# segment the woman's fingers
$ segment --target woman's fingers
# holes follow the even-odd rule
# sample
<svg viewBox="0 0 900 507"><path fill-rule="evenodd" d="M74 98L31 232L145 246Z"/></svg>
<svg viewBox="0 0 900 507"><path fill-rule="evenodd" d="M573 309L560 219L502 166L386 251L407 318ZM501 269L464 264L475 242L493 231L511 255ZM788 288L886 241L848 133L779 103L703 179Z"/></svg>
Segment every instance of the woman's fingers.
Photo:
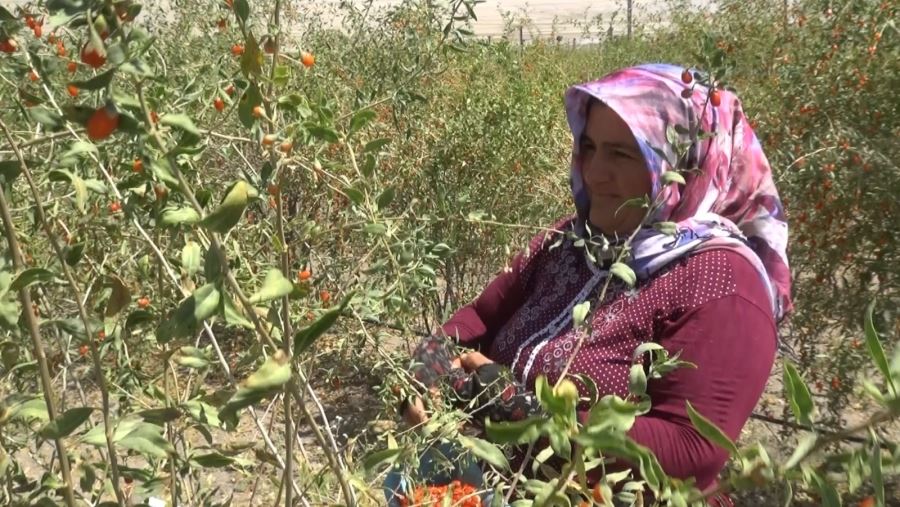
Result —
<svg viewBox="0 0 900 507"><path fill-rule="evenodd" d="M421 398L417 397L407 406L407 408L404 414L404 418L409 426L417 426L427 421L428 416Z"/></svg>
<svg viewBox="0 0 900 507"><path fill-rule="evenodd" d="M479 352L470 352L472 353L467 353L460 356L460 360L463 367L468 373L475 370L481 366L487 364L494 362Z"/></svg>

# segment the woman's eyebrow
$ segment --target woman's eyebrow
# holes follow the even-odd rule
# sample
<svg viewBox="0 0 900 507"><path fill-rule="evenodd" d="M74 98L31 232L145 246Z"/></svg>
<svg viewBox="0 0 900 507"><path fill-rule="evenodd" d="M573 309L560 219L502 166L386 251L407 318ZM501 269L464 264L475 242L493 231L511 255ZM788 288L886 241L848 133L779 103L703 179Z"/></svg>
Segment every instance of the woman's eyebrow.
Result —
<svg viewBox="0 0 900 507"><path fill-rule="evenodd" d="M589 143L594 144L593 140L585 133L584 133L580 136L579 143L581 145L585 145L583 144Z"/></svg>
<svg viewBox="0 0 900 507"><path fill-rule="evenodd" d="M632 144L621 142L610 141L612 142L603 142L602 144L604 148L620 149L634 153L639 153L640 151L638 147Z"/></svg>

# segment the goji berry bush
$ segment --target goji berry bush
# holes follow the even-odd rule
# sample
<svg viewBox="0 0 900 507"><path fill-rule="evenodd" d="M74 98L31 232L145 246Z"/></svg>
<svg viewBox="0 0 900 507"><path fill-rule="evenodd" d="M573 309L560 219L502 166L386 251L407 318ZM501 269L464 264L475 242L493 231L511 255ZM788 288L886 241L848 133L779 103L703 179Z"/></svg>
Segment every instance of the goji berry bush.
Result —
<svg viewBox="0 0 900 507"><path fill-rule="evenodd" d="M733 454L723 490L788 492L815 505L840 505L841 499L886 504L896 495L899 350L897 214L900 63L895 3L872 0L716 1L700 10L686 2L669 4L664 24L645 18L632 37L603 38L601 44L572 48L537 41L527 46L473 37L470 24L482 7L474 0L342 3L329 8L281 0L174 0L160 4L133 0L50 0L0 7L0 178L4 235L0 272L0 499L3 505L133 505L160 499L171 505L339 504L379 505L385 465L409 463L436 439L456 440L495 470L486 476L496 502L518 489L520 505L584 505L640 502L646 489L659 504L686 505L708 497L662 474L651 453L629 447L622 435L641 408L623 400L595 400L597 417L617 421L597 429L570 421L571 400L564 384L539 388L539 398L556 416L547 424L490 428L484 439L461 434L459 413L434 418L424 433L391 426L397 400L416 391L404 373L407 345L473 297L526 239L571 211L567 168L571 143L561 102L564 89L623 66L658 60L709 70L720 86L737 88L772 164L789 215L796 310L781 332L786 349L779 377L787 404L776 416L787 421L776 450L743 441L738 448L697 413L693 424ZM580 444L556 476L517 480L498 445L539 443L543 437ZM631 475L613 475L589 490L575 472L606 451L626 453L642 466ZM406 503L481 504L469 486L418 485ZM353 411L352 391L376 407L372 412ZM676 361L649 350L660 372ZM345 436L338 420L359 417Z"/></svg>

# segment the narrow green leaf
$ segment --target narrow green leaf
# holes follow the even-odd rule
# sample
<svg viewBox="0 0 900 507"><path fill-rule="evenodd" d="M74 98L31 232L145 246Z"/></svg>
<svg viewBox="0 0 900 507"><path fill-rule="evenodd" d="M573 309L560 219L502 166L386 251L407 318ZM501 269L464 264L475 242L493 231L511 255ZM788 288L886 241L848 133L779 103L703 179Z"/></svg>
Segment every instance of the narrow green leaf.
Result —
<svg viewBox="0 0 900 507"><path fill-rule="evenodd" d="M783 380L789 403L796 418L801 424L812 425L812 421L811 417L814 411L814 406L812 398L808 388L802 380L799 374L791 362L785 361Z"/></svg>
<svg viewBox="0 0 900 507"><path fill-rule="evenodd" d="M235 305L231 297L227 296L221 297L222 305L222 310L223 316L227 324L242 327L246 329L254 329L253 323L248 320Z"/></svg>
<svg viewBox="0 0 900 507"><path fill-rule="evenodd" d="M634 272L630 267L625 264L620 262L615 262L617 263L613 263L609 270L612 274L616 276L625 282L629 286L633 286L636 281L636 276Z"/></svg>
<svg viewBox="0 0 900 507"><path fill-rule="evenodd" d="M573 317L574 327L581 327L584 323L590 311L590 301L585 301L574 306L572 313Z"/></svg>
<svg viewBox="0 0 900 507"><path fill-rule="evenodd" d="M349 135L351 135L365 127L370 122L376 117L375 111L368 109L364 109L356 112L353 116L350 123Z"/></svg>
<svg viewBox="0 0 900 507"><path fill-rule="evenodd" d="M160 123L176 128L196 137L200 137L201 133L189 116L182 113L171 113L164 116L160 119Z"/></svg>
<svg viewBox="0 0 900 507"><path fill-rule="evenodd" d="M540 428L543 423L543 419L537 418L529 418L521 421L511 421L495 422L489 419L486 422L485 430L490 441L500 444L513 443L521 444L530 443L536 440L540 435Z"/></svg>
<svg viewBox="0 0 900 507"><path fill-rule="evenodd" d="M63 438L70 434L89 418L94 409L90 407L79 407L68 410L53 421L46 424L38 431L38 435L46 440Z"/></svg>
<svg viewBox="0 0 900 507"><path fill-rule="evenodd" d="M806 434L799 441L795 450L792 455L784 466L785 470L789 470L793 468L798 464L805 459L810 451L815 445L818 439L817 434Z"/></svg>
<svg viewBox="0 0 900 507"><path fill-rule="evenodd" d="M260 290L248 298L253 304L269 301L283 297L291 293L293 289L293 283L285 277L279 269L271 269L267 274Z"/></svg>
<svg viewBox="0 0 900 507"><path fill-rule="evenodd" d="M363 150L366 153L375 153L379 151L392 141L388 138L379 138L368 142L364 147Z"/></svg>
<svg viewBox="0 0 900 507"><path fill-rule="evenodd" d="M28 268L20 273L12 282L9 288L10 291L17 291L21 289L37 283L44 283L52 281L55 279L55 274L47 269L41 268Z"/></svg>
<svg viewBox="0 0 900 507"><path fill-rule="evenodd" d="M307 349L322 335L330 328L331 328L346 308L355 293L350 292L343 300L339 306L324 313L315 321L307 327L297 332L294 337L294 348L293 353L296 358Z"/></svg>
<svg viewBox="0 0 900 507"><path fill-rule="evenodd" d="M632 365L630 369L629 382L629 392L633 395L640 397L646 394L647 384L647 377L644 369L644 365L640 363Z"/></svg>
<svg viewBox="0 0 900 507"><path fill-rule="evenodd" d="M217 208L200 222L204 227L214 232L224 234L231 230L240 220L249 202L249 200L258 196L258 192L247 182L242 179L233 184L222 201Z"/></svg>
<svg viewBox="0 0 900 507"><path fill-rule="evenodd" d="M116 438L116 444L121 447L135 451L145 456L150 456L158 458L164 458L175 452L174 449L169 441L163 436L161 427L156 425L140 421L133 430L121 438Z"/></svg>
<svg viewBox="0 0 900 507"><path fill-rule="evenodd" d="M374 452L368 455L363 461L363 467L367 474L377 467L384 464L391 464L395 462L402 452L403 449L398 447L393 449L385 449Z"/></svg>
<svg viewBox="0 0 900 507"><path fill-rule="evenodd" d="M235 461L234 458L227 456L217 452L213 452L205 454L192 456L189 460L200 466L206 468L221 468L233 465Z"/></svg>
<svg viewBox="0 0 900 507"><path fill-rule="evenodd" d="M375 235L383 235L387 232L387 228L384 224L378 223L372 223L364 225L363 230L365 233Z"/></svg>
<svg viewBox="0 0 900 507"><path fill-rule="evenodd" d="M694 409L690 402L686 400L686 406L689 417L695 428L707 439L728 451L731 456L734 457L739 455L739 451L733 442L721 429Z"/></svg>
<svg viewBox="0 0 900 507"><path fill-rule="evenodd" d="M875 299L868 306L865 313L864 326L867 347L874 362L880 371L885 377L887 383L892 393L896 396L896 389L892 373L873 321L873 315L875 304Z"/></svg>
<svg viewBox="0 0 900 507"><path fill-rule="evenodd" d="M678 227L677 223L673 222L665 221L667 222L657 222L653 224L653 228L658 231L666 235L673 236L678 233Z"/></svg>
<svg viewBox="0 0 900 507"><path fill-rule="evenodd" d="M389 187L380 194L376 200L376 204L379 210L382 210L388 206L394 200L396 193L395 187Z"/></svg>
<svg viewBox="0 0 900 507"><path fill-rule="evenodd" d="M327 127L316 125L307 125L307 130L315 137L322 141L329 143L337 143L340 139L336 131Z"/></svg>
<svg viewBox="0 0 900 507"><path fill-rule="evenodd" d="M876 505L882 506L885 505L885 491L882 467L883 467L882 458L881 446L876 442L872 447L872 452L870 460L870 463L872 482L876 500Z"/></svg>
<svg viewBox="0 0 900 507"><path fill-rule="evenodd" d="M246 22L249 17L250 13L250 9L249 4L247 0L234 0L233 5L234 11L237 16L241 21L242 23L246 23Z"/></svg>
<svg viewBox="0 0 900 507"><path fill-rule="evenodd" d="M237 424L237 412L242 409L253 404L274 393L291 378L291 366L290 361L281 350L270 356L262 366L242 383L238 390L221 409L218 414L219 419L228 423L233 429Z"/></svg>
<svg viewBox="0 0 900 507"><path fill-rule="evenodd" d="M662 180L663 184L668 184L675 183L685 185L686 182L683 176L679 172L670 170L663 173L662 176Z"/></svg>
<svg viewBox="0 0 900 507"><path fill-rule="evenodd" d="M191 346L182 346L173 357L173 359L178 365L196 369L201 369L207 367L210 362L205 353L201 349Z"/></svg>
<svg viewBox="0 0 900 507"><path fill-rule="evenodd" d="M460 435L459 440L462 445L471 451L475 456L484 461L501 470L508 470L509 466L508 462L504 454L498 447L491 443L475 437L471 437Z"/></svg>
<svg viewBox="0 0 900 507"><path fill-rule="evenodd" d="M182 251L181 260L181 267L190 277L199 272L202 265L202 251L200 245L193 241L187 241Z"/></svg>
<svg viewBox="0 0 900 507"><path fill-rule="evenodd" d="M162 210L160 220L161 225L170 225L194 224L200 221L200 214L192 207L187 205L178 208L168 207Z"/></svg>
<svg viewBox="0 0 900 507"><path fill-rule="evenodd" d="M71 82L72 85L82 90L91 90L91 91L103 89L107 87L115 74L116 68L112 68L89 79Z"/></svg>

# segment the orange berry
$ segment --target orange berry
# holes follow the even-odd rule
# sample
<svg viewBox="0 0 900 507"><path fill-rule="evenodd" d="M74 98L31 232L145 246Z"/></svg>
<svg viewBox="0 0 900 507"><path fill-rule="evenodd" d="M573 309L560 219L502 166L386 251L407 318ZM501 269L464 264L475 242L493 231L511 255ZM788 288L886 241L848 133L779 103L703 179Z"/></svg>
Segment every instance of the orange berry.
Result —
<svg viewBox="0 0 900 507"><path fill-rule="evenodd" d="M832 378L831 383L832 388L835 390L839 389L841 386L841 381L839 377L836 376Z"/></svg>
<svg viewBox="0 0 900 507"><path fill-rule="evenodd" d="M311 272L307 269L303 269L305 270L301 270L298 274L298 279L301 281L306 281L310 279L311 277Z"/></svg>
<svg viewBox="0 0 900 507"><path fill-rule="evenodd" d="M291 151L293 146L291 141L287 140L285 140L280 144L279 148L282 152L287 153Z"/></svg>
<svg viewBox="0 0 900 507"><path fill-rule="evenodd" d="M39 80L40 79L38 75L34 69L31 69L29 73L28 77L30 81L35 82Z"/></svg>
<svg viewBox="0 0 900 507"><path fill-rule="evenodd" d="M62 41L57 41L56 45L57 55L60 57L64 57L67 55L67 51Z"/></svg>
<svg viewBox="0 0 900 507"><path fill-rule="evenodd" d="M145 296L138 299L137 303L139 308L144 309L145 309L150 306L150 299Z"/></svg>
<svg viewBox="0 0 900 507"><path fill-rule="evenodd" d="M106 55L102 48L96 48L93 44L89 42L81 49L81 61L95 69L102 67L106 61Z"/></svg>
<svg viewBox="0 0 900 507"><path fill-rule="evenodd" d="M872 496L868 496L860 501L858 505L858 507L875 507L876 503L875 498Z"/></svg>
<svg viewBox="0 0 900 507"><path fill-rule="evenodd" d="M7 53L14 53L18 48L18 44L15 39L7 38L7 39L0 41L0 51Z"/></svg>
<svg viewBox="0 0 900 507"><path fill-rule="evenodd" d="M98 109L91 115L86 124L87 135L90 139L95 141L104 139L113 133L119 125L119 116L114 107L108 106L103 106Z"/></svg>
<svg viewBox="0 0 900 507"><path fill-rule="evenodd" d="M601 504L605 504L605 498L602 491L600 484L596 484L592 491L592 496L595 503Z"/></svg>
<svg viewBox="0 0 900 507"><path fill-rule="evenodd" d="M100 330L98 333L97 341L99 342L103 342L105 339L106 338L106 334L104 330Z"/></svg>
<svg viewBox="0 0 900 507"><path fill-rule="evenodd" d="M40 39L42 36L42 25L36 25L33 29L34 37Z"/></svg>
<svg viewBox="0 0 900 507"><path fill-rule="evenodd" d="M79 353L81 357L85 357L88 353L89 349L88 345L84 344L79 347Z"/></svg>
<svg viewBox="0 0 900 507"><path fill-rule="evenodd" d="M716 107L720 106L721 102L721 98L720 91L716 89L712 91L710 95L709 100L712 105L712 106Z"/></svg>
<svg viewBox="0 0 900 507"><path fill-rule="evenodd" d="M25 23L29 28L33 29L36 25L35 21L33 17L29 15L26 15L24 19Z"/></svg>
<svg viewBox="0 0 900 507"><path fill-rule="evenodd" d="M153 124L157 124L159 121L159 116L155 111L151 111L150 114L151 120Z"/></svg>
<svg viewBox="0 0 900 507"><path fill-rule="evenodd" d="M224 110L225 106L224 100L220 97L216 97L214 100L214 108L218 111L220 112Z"/></svg>
<svg viewBox="0 0 900 507"><path fill-rule="evenodd" d="M68 94L72 97L77 97L79 93L79 89L73 84L68 84L67 86L67 90Z"/></svg>
<svg viewBox="0 0 900 507"><path fill-rule="evenodd" d="M109 204L108 208L111 213L117 213L121 211L121 205L119 201L113 201L113 202Z"/></svg>
<svg viewBox="0 0 900 507"><path fill-rule="evenodd" d="M301 63L307 68L312 67L315 63L315 59L314 55L306 51L301 51Z"/></svg>
<svg viewBox="0 0 900 507"><path fill-rule="evenodd" d="M232 54L235 56L239 56L243 55L244 51L244 46L239 44L234 44L231 49Z"/></svg>
<svg viewBox="0 0 900 507"><path fill-rule="evenodd" d="M133 162L132 168L133 172L137 173L141 173L142 172L144 168L142 159L138 158L136 158Z"/></svg>
<svg viewBox="0 0 900 507"><path fill-rule="evenodd" d="M331 295L329 291L325 290L321 290L319 293L319 297L322 302L324 303L328 303L331 299Z"/></svg>
<svg viewBox="0 0 900 507"><path fill-rule="evenodd" d="M77 63L73 61L69 61L71 62L68 62L67 67L68 72L73 73L77 72Z"/></svg>
<svg viewBox="0 0 900 507"><path fill-rule="evenodd" d="M273 134L266 134L263 138L261 143L265 146L272 146L276 140L277 136Z"/></svg>
<svg viewBox="0 0 900 507"><path fill-rule="evenodd" d="M257 118L263 117L264 113L264 109L260 106L258 105L253 107L252 111L252 115Z"/></svg>
<svg viewBox="0 0 900 507"><path fill-rule="evenodd" d="M232 84L230 84L225 90L226 94L229 96L233 96L235 89L234 85Z"/></svg>

